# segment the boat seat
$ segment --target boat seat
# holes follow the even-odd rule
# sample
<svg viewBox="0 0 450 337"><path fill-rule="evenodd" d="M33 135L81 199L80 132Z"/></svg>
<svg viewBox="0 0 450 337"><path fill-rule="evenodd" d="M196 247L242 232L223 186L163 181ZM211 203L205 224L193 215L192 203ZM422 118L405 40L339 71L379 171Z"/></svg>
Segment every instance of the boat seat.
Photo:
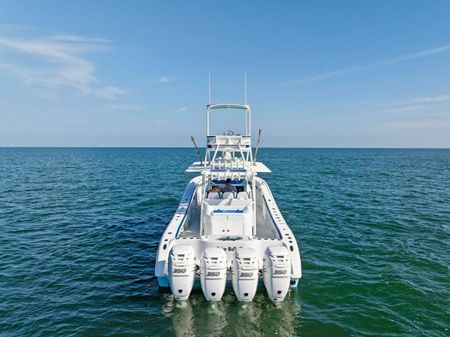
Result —
<svg viewBox="0 0 450 337"><path fill-rule="evenodd" d="M209 192L207 196L208 199L220 199L220 194L217 192Z"/></svg>
<svg viewBox="0 0 450 337"><path fill-rule="evenodd" d="M248 199L249 197L247 192L243 191L239 192L237 195L237 199Z"/></svg>
<svg viewBox="0 0 450 337"><path fill-rule="evenodd" d="M234 199L234 193L232 192L223 192L222 198L225 199Z"/></svg>

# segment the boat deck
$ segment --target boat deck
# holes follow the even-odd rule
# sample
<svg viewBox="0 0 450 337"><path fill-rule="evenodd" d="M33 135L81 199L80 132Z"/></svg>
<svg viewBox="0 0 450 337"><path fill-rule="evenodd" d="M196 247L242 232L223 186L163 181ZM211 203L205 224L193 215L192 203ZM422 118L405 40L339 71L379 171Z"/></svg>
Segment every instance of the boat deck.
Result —
<svg viewBox="0 0 450 337"><path fill-rule="evenodd" d="M185 225L184 230L180 235L180 238L196 238L200 237L200 206L193 204L190 211L188 220L187 220ZM277 239L277 232L272 221L265 220L262 212L256 211L256 237L264 239Z"/></svg>
<svg viewBox="0 0 450 337"><path fill-rule="evenodd" d="M193 204L190 211L189 217L186 224L185 223L184 231L180 234L180 238L196 238L200 237L200 217L201 209L199 205Z"/></svg>

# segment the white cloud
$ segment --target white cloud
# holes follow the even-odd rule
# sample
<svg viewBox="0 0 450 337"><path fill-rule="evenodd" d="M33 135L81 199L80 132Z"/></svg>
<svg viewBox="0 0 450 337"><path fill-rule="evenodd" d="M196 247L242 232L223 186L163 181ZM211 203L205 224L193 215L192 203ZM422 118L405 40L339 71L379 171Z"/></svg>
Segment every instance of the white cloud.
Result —
<svg viewBox="0 0 450 337"><path fill-rule="evenodd" d="M174 77L164 76L160 76L162 77L158 78L157 83L164 84L175 82L179 80L178 78Z"/></svg>
<svg viewBox="0 0 450 337"><path fill-rule="evenodd" d="M107 39L97 38L83 37L85 36L68 35L61 34L59 35L55 35L51 36L48 38L49 40L58 41L68 42L83 43L104 44L108 44L109 42Z"/></svg>
<svg viewBox="0 0 450 337"><path fill-rule="evenodd" d="M124 111L138 111L142 109L137 105L131 104L130 104L108 104L103 107L105 110Z"/></svg>
<svg viewBox="0 0 450 337"><path fill-rule="evenodd" d="M437 95L435 96L421 96L401 101L385 103L383 105L385 108L381 111L391 113L400 113L398 114L407 113L421 114L432 115L450 115L450 95Z"/></svg>
<svg viewBox="0 0 450 337"><path fill-rule="evenodd" d="M109 44L108 40L74 35L56 35L38 38L29 37L25 38L19 38L0 34L0 50L4 56L0 62L0 68L10 72L22 80L25 84L40 88L57 90L69 89L85 95L101 98L112 98L123 95L127 92L124 88L102 84L95 74L95 64L87 58L87 54L95 52L108 50Z"/></svg>
<svg viewBox="0 0 450 337"><path fill-rule="evenodd" d="M431 49L410 53L402 55L398 57L384 60L370 64L340 69L335 70L311 76L305 77L288 82L288 84L294 85L319 81L329 78L349 73L352 73L366 70L377 67L401 62L434 55L440 53L450 51L450 44Z"/></svg>
<svg viewBox="0 0 450 337"><path fill-rule="evenodd" d="M289 84L300 84L319 81L329 78L344 74L349 73L355 72L367 69L370 67L368 66L360 66L356 67L353 67L341 69L319 74L294 80L289 82Z"/></svg>
<svg viewBox="0 0 450 337"><path fill-rule="evenodd" d="M450 126L450 121L436 121L419 120L415 121L396 121L388 122L381 125L387 129L400 130L404 130L411 129L417 131L429 130L438 129L448 129Z"/></svg>
<svg viewBox="0 0 450 337"><path fill-rule="evenodd" d="M189 109L187 107L183 106L184 107L180 107L174 110L173 112L176 113L180 113L185 112Z"/></svg>
<svg viewBox="0 0 450 337"><path fill-rule="evenodd" d="M421 96L407 100L403 101L387 103L386 106L398 106L409 105L426 104L441 103L445 103L450 102L450 94L444 94L446 95L430 96Z"/></svg>

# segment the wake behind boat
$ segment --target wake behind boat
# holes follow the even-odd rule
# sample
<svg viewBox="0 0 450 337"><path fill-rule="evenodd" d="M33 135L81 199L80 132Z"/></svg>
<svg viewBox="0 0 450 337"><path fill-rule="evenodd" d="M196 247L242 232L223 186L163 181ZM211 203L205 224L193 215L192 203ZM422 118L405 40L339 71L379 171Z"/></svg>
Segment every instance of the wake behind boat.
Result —
<svg viewBox="0 0 450 337"><path fill-rule="evenodd" d="M217 301L221 299L227 285L233 288L239 301L252 301L258 286L264 285L271 300L276 303L283 301L290 287L296 287L302 275L300 253L295 237L280 212L267 183L257 173L271 173L265 165L254 158L251 143L251 110L248 104L208 104L206 115L206 126L207 142L204 160L193 163L186 171L200 174L192 179L188 184L176 212L162 236L157 253L155 272L160 287L169 287L177 300L187 300L195 284L201 286L205 297L209 301ZM220 135L210 134L211 113L225 112L229 109L245 112L245 135L240 135L228 131Z"/></svg>

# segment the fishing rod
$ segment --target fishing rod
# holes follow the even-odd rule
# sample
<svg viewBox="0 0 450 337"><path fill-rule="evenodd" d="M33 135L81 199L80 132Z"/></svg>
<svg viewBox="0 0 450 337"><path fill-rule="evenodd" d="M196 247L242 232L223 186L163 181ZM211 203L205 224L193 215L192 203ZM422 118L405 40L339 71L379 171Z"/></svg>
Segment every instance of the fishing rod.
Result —
<svg viewBox="0 0 450 337"><path fill-rule="evenodd" d="M200 163L201 166L203 163L202 161L200 152L195 140L196 139L192 136L191 135L191 139L197 151L197 156Z"/></svg>
<svg viewBox="0 0 450 337"><path fill-rule="evenodd" d="M259 129L258 132L258 137L255 153L254 158L254 162L256 162L258 152L259 148L260 139L261 137L262 129Z"/></svg>

